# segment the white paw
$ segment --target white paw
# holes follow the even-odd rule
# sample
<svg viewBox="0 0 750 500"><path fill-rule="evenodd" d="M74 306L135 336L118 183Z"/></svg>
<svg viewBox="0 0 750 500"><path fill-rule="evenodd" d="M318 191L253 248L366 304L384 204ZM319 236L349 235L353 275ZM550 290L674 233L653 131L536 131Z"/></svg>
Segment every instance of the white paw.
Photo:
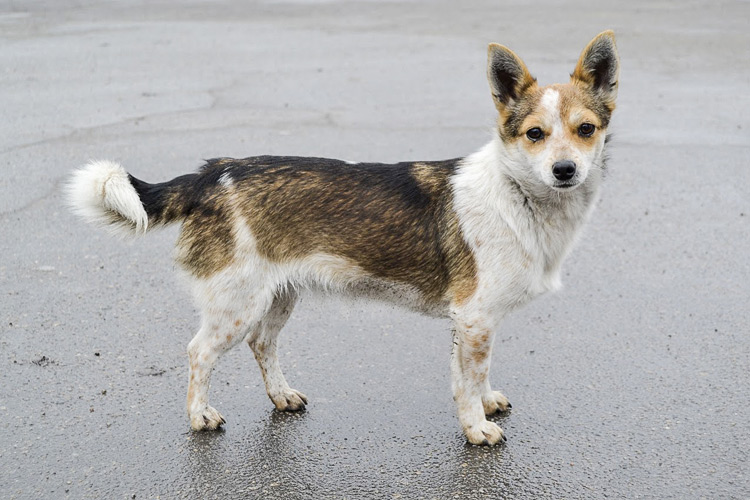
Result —
<svg viewBox="0 0 750 500"><path fill-rule="evenodd" d="M490 393L482 397L482 402L484 409L485 415L491 415L500 412L508 411L512 406L507 398L501 393L497 391L491 391Z"/></svg>
<svg viewBox="0 0 750 500"><path fill-rule="evenodd" d="M269 395L277 410L282 411L299 411L305 409L305 405L307 404L307 397L302 393L296 390L290 388L282 392L274 395Z"/></svg>
<svg viewBox="0 0 750 500"><path fill-rule="evenodd" d="M507 441L501 428L494 423L485 420L468 428L464 432L469 442L476 445L494 445L502 440L503 442Z"/></svg>
<svg viewBox="0 0 750 500"><path fill-rule="evenodd" d="M220 413L212 407L209 406L201 411L194 412L190 417L191 428L196 431L209 430L215 430L225 423L227 422Z"/></svg>

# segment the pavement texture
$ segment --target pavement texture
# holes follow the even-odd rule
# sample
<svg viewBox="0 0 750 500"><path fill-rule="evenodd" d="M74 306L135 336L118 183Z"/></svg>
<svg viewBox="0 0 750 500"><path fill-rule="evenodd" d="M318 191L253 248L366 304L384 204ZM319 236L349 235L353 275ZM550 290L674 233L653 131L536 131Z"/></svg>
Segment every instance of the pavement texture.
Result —
<svg viewBox="0 0 750 500"><path fill-rule="evenodd" d="M519 2L129 1L37 1L0 3L0 498L663 498L750 498L750 311L750 30L750 1ZM118 160L137 177L156 183L196 169L206 157L284 154L385 162L450 158L469 154L487 142L494 112L485 77L486 44L495 41L515 49L542 84L566 79L587 41L608 27L616 30L623 69L609 173L597 212L564 268L564 291L540 298L508 319L497 333L491 379L513 402L513 411L497 419L509 441L494 448L468 446L457 423L449 382L450 325L378 304L307 298L302 301L281 336L280 359L291 385L311 398L305 413L275 413L249 349L238 348L223 357L213 377L212 402L229 421L222 433L190 433L184 406L187 377L186 345L197 328L197 315L171 261L176 227L125 242L76 220L64 206L60 188L70 171L93 157Z"/></svg>

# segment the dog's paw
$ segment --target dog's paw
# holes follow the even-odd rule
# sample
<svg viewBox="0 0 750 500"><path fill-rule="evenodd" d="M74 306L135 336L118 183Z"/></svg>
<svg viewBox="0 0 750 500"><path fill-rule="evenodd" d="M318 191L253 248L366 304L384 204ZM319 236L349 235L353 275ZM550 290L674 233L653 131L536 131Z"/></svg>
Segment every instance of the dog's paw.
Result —
<svg viewBox="0 0 750 500"><path fill-rule="evenodd" d="M482 397L482 401L485 414L490 415L500 412L504 412L512 408L512 406L507 398L501 393L497 391L491 391L486 397Z"/></svg>
<svg viewBox="0 0 750 500"><path fill-rule="evenodd" d="M190 416L191 428L196 431L211 430L215 430L227 422L220 413L212 407L208 406L204 410L196 412Z"/></svg>
<svg viewBox="0 0 750 500"><path fill-rule="evenodd" d="M278 394L270 396L271 399L278 411L297 411L304 410L308 401L306 396L302 393L291 388Z"/></svg>
<svg viewBox="0 0 750 500"><path fill-rule="evenodd" d="M476 445L494 445L501 441L507 441L501 428L497 424L485 420L464 430L465 434L469 442Z"/></svg>

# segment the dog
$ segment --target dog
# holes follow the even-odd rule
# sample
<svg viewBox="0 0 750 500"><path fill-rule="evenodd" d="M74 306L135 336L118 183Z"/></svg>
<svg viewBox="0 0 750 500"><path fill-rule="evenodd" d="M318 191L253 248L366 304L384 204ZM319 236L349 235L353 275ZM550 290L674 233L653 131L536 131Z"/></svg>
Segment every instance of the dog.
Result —
<svg viewBox="0 0 750 500"><path fill-rule="evenodd" d="M208 403L208 389L212 370L221 355L243 341L249 345L260 367L268 396L279 411L304 410L308 397L288 385L277 358L277 338L302 290L330 291L381 300L452 321L454 339L451 360L452 389L462 430L470 443L492 445L506 440L501 428L485 416L512 408L506 396L491 389L488 377L495 328L503 317L540 294L560 288L560 267L597 201L606 161L607 132L618 90L619 60L613 31L604 31L586 45L568 82L540 87L516 53L498 44L489 44L487 75L498 117L492 140L477 152L459 159L388 164L355 163L319 158L261 156L242 159L222 158L210 160L197 172L154 185L135 178L114 162L94 161L74 172L66 192L70 206L87 220L129 234L141 234L159 226L182 223L175 259L186 274L201 315L200 329L188 345L189 367L187 409L192 430L214 430L226 423L224 417Z"/></svg>

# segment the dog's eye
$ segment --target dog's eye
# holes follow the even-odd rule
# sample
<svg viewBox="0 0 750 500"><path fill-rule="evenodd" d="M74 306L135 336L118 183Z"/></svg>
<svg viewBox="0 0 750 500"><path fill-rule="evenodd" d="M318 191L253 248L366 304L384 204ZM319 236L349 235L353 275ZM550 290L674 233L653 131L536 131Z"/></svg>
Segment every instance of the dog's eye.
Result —
<svg viewBox="0 0 750 500"><path fill-rule="evenodd" d="M526 133L527 138L534 142L540 140L544 137L544 133L543 132L540 128L536 127L528 130Z"/></svg>
<svg viewBox="0 0 750 500"><path fill-rule="evenodd" d="M580 136L585 137L590 137L594 132L596 128L593 124L588 123L584 123L579 126L578 132Z"/></svg>

